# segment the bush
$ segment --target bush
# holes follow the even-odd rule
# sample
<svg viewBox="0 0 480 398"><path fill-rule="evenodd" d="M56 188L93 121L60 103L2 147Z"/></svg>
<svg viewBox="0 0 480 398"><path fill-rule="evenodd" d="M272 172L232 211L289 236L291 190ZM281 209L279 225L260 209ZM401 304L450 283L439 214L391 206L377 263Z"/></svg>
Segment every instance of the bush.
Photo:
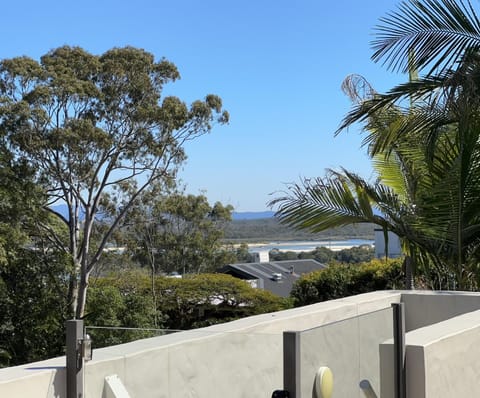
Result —
<svg viewBox="0 0 480 398"><path fill-rule="evenodd" d="M147 287L149 282L148 277L139 273L132 272L123 274L120 278L99 278L89 291L87 302L85 321L87 326L104 326L109 327L113 329L88 329L96 348L106 346L118 344L130 341L154 336L156 332L145 330L127 330L115 328L128 328L149 329L160 328L164 326L162 322L157 322L159 316L155 312L151 293Z"/></svg>
<svg viewBox="0 0 480 398"><path fill-rule="evenodd" d="M313 272L301 277L295 284L291 292L291 296L296 307L367 292L378 290L394 289L403 286L402 273L402 259L388 260L380 260L376 259L368 262L357 264L332 264L328 267L322 270Z"/></svg>
<svg viewBox="0 0 480 398"><path fill-rule="evenodd" d="M281 310L289 307L288 302L267 291L252 288L247 282L225 274L200 274L182 279L157 278L156 284L159 295L159 305L166 318L167 327L173 329L187 329L206 326L229 321L253 315Z"/></svg>
<svg viewBox="0 0 480 398"><path fill-rule="evenodd" d="M371 246L367 245L363 245L359 246L355 246L347 249L343 249L339 251L334 253L334 259L342 263L357 263L368 262L374 259L375 251Z"/></svg>
<svg viewBox="0 0 480 398"><path fill-rule="evenodd" d="M46 253L21 248L16 250L15 255L9 255L5 262L0 264L0 367L17 365L41 360L52 357L64 354L65 336L64 322L68 318L67 285L65 275L66 265L68 261L63 255L50 251Z"/></svg>
<svg viewBox="0 0 480 398"><path fill-rule="evenodd" d="M99 278L92 283L87 302L86 322L87 326L101 326L143 328L159 328L183 330L201 327L233 320L253 315L285 309L291 307L290 300L280 298L269 292L252 288L247 282L224 274L200 274L180 279L161 277L155 277L156 311L154 305L150 276L139 272L131 272L112 277ZM89 332L92 336L96 347L121 343L154 335L155 332L90 329Z"/></svg>

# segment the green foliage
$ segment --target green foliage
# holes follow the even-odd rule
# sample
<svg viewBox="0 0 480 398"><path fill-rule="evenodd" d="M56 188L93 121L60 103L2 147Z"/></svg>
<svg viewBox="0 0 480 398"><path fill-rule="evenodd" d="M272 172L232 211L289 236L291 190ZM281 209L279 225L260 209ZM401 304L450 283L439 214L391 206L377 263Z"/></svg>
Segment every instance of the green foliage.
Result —
<svg viewBox="0 0 480 398"><path fill-rule="evenodd" d="M278 311L286 308L288 304L282 299L266 291L254 289L246 282L225 274L202 274L184 279L176 279L162 278L157 278L157 288L159 292L160 302L159 306L168 318L166 322L169 328L182 329L211 325L262 313Z"/></svg>
<svg viewBox="0 0 480 398"><path fill-rule="evenodd" d="M322 270L313 272L303 276L296 282L292 290L291 295L294 301L296 307L367 292L378 290L393 289L403 286L402 281L402 262L399 258L398 260L374 260L360 264L333 264Z"/></svg>
<svg viewBox="0 0 480 398"><path fill-rule="evenodd" d="M294 260L298 259L299 255L298 253L291 251L280 251L277 249L273 249L269 252L270 260L273 261L277 261Z"/></svg>
<svg viewBox="0 0 480 398"><path fill-rule="evenodd" d="M62 354L65 341L64 328L64 323L68 316L68 304L66 300L68 287L65 282L66 270L65 266L67 262L64 256L53 253L43 253L26 249L17 249L14 257L10 256L0 267L0 349L3 353L2 357L9 359L5 365L15 365L44 359Z"/></svg>
<svg viewBox="0 0 480 398"><path fill-rule="evenodd" d="M231 212L233 208L229 205L225 206L218 202L211 206L204 195L184 195L176 193L167 196L159 195L153 195L148 191L142 206L138 206L128 221L129 247L135 258L143 266L147 266L155 272L167 273L176 272L181 274L205 272L211 272L224 265L233 261L234 257L231 251L224 249L222 242L224 225L231 220Z"/></svg>
<svg viewBox="0 0 480 398"><path fill-rule="evenodd" d="M5 142L1 139L0 144L0 366L16 365L63 354L64 341L64 322L68 315L67 291L68 287L66 283L70 261L58 248L49 231L62 231L43 208L45 197L42 187L34 182L34 170L23 160L14 158L6 149Z"/></svg>
<svg viewBox="0 0 480 398"><path fill-rule="evenodd" d="M253 262L253 258L252 254L250 254L248 246L249 245L245 243L241 243L235 250L235 258L236 262L243 263L248 263Z"/></svg>
<svg viewBox="0 0 480 398"><path fill-rule="evenodd" d="M110 277L99 278L93 283L87 304L86 319L87 327L94 340L96 346L110 345L145 337L152 336L155 332L141 331L91 329L87 326L101 326L143 328L155 328L155 314L160 321L157 328L184 330L211 325L262 313L278 311L289 307L289 301L262 290L254 289L244 281L222 274L203 274L182 278L155 277L155 286L157 297L156 314L153 306L151 290L151 280L146 274L136 271Z"/></svg>
<svg viewBox="0 0 480 398"><path fill-rule="evenodd" d="M251 241L255 240L262 241L269 240L273 241L282 240L312 240L335 239L356 238L373 239L374 233L374 224L368 224L349 225L337 228L334 228L316 233L312 233L304 230L297 230L286 225L282 225L277 218L271 218L248 220L235 220L228 224L225 229L225 238L231 241L242 240L247 240Z"/></svg>
<svg viewBox="0 0 480 398"><path fill-rule="evenodd" d="M162 97L163 86L180 78L176 66L164 59L156 62L153 55L141 49L130 47L112 49L97 57L78 47L65 46L53 50L41 57L39 62L25 56L0 61L0 128L4 146L11 158L35 171L35 181L44 186L49 204L64 202L68 208L69 217L51 211L65 226L68 232L67 237L50 228L43 230L73 260L74 269L70 276L70 300L75 317L83 316L89 277L122 218L141 193L155 182L171 185L180 164L186 159L183 143L210 131L213 123L228 123L228 113L222 110L221 98L211 94L188 105L175 96ZM99 219L108 220L107 228L96 228Z"/></svg>
<svg viewBox="0 0 480 398"><path fill-rule="evenodd" d="M313 259L321 263L326 264L335 261L342 263L358 263L372 260L374 256L374 249L368 245L364 245L335 251L325 247L318 247L314 250L309 252L304 252L280 251L276 249L271 250L269 254L271 261L278 261L302 259Z"/></svg>
<svg viewBox="0 0 480 398"><path fill-rule="evenodd" d="M116 328L141 328L150 329L155 327L153 305L151 297L147 291L142 292L134 289L129 289L124 285L117 286L104 283L98 283L91 289L87 304L87 310L85 320L87 325L106 326L113 328L113 329L92 329L88 331L92 338L96 347L108 346L152 336L152 332L141 330L114 329Z"/></svg>
<svg viewBox="0 0 480 398"><path fill-rule="evenodd" d="M40 209L44 201L44 195L41 187L34 183L34 170L23 161L15 161L5 148L3 148L0 140L0 264L7 261L13 256L18 248L25 244L30 243L31 235L36 233L39 226L46 221L47 215Z"/></svg>
<svg viewBox="0 0 480 398"><path fill-rule="evenodd" d="M375 252L374 248L368 245L363 245L361 246L356 246L351 248L345 249L335 252L334 259L341 263L356 263L367 262L373 260Z"/></svg>
<svg viewBox="0 0 480 398"><path fill-rule="evenodd" d="M331 263L329 262L333 260L335 253L331 250L325 247L318 247L310 253L312 254L315 260L321 263L326 264Z"/></svg>
<svg viewBox="0 0 480 398"><path fill-rule="evenodd" d="M381 24L376 28L377 38L371 43L375 51L371 58L376 62L381 61L392 70L408 72L422 68L429 67L429 74L437 74L442 75L445 71L461 62L465 53L471 50L477 50L480 43L480 21L470 1L460 0L406 0L399 4L396 10L390 13L381 20Z"/></svg>

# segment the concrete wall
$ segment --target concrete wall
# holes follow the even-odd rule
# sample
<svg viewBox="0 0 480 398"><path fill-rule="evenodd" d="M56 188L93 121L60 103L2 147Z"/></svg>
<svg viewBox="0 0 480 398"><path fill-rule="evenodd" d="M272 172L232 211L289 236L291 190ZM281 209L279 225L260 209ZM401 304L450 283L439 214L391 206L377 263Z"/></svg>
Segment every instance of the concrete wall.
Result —
<svg viewBox="0 0 480 398"><path fill-rule="evenodd" d="M463 397L480 397L480 385L478 381L480 377L480 311L474 311L428 326L411 331L406 334L406 356L407 394L408 398L440 398ZM381 344L380 351L382 376L381 398L393 398L393 346L391 341Z"/></svg>
<svg viewBox="0 0 480 398"><path fill-rule="evenodd" d="M437 382L437 377L428 377L426 357L442 346L436 339L444 339L451 333L460 336L475 324L476 311L480 309L480 294L476 292L451 292L445 291L441 292L427 291L409 291L402 293L402 300L405 304L405 311L407 367L407 382L412 396L408 398L426 397L427 383L431 389ZM381 398L393 398L393 341L386 341L380 348L381 376ZM453 356L444 362L458 369L462 369L463 365L460 357ZM463 350L462 336L451 340L449 344L457 344L459 350ZM461 329L466 325L461 319L469 319L472 323L465 329ZM459 397L470 395L454 394L449 396ZM445 373L443 381L449 380L449 376ZM462 382L468 385L467 379ZM480 395L478 390L476 394L472 396ZM480 338L477 343L480 347Z"/></svg>
<svg viewBox="0 0 480 398"><path fill-rule="evenodd" d="M261 334L232 332L199 336L191 335L186 340L184 336L175 336L183 341L124 355L120 352L112 358L94 362L87 366L86 379L86 397L101 397L104 388L103 383L104 376L113 373L118 375L132 397L157 397L167 398L196 397L249 397L268 386L270 393L276 388L281 388L282 378L277 369L282 362L281 342L283 337L279 334Z"/></svg>
<svg viewBox="0 0 480 398"><path fill-rule="evenodd" d="M94 351L94 360L86 365L86 397L104 397L104 378L117 373L132 397L167 397L172 398L201 397L270 397L273 390L283 387L282 334L285 330L301 331L340 321L337 326L331 325L323 328L324 336L317 336L313 331L303 339L305 358L303 369L312 368L305 373L304 389L311 394L313 383L312 371L323 365L330 366L334 371L336 394L341 394L344 383L356 387L357 381L367 378L378 393L378 362L375 358L381 333L390 334L391 320L387 314L392 302L404 301L406 305L407 347L407 367L411 388L426 392L421 397L442 397L442 391L448 391L450 396L461 397L480 396L476 384L480 371L476 363L480 341L480 313L480 294L455 292L387 292L371 293L270 314L265 314L207 328L154 338ZM0 397L43 398L65 398L65 358L56 358L51 360L0 370ZM388 344L382 344L380 351L382 390L388 385L389 371ZM354 398L359 391L345 394ZM352 376L347 376L349 368ZM385 393L382 398L390 397Z"/></svg>
<svg viewBox="0 0 480 398"><path fill-rule="evenodd" d="M480 396L480 312L476 311L431 326L427 336L423 336L419 333L411 335L411 347L417 347L417 352L407 353L407 361L410 355L412 364L422 357L422 349L424 359L423 368L425 372L425 398L474 397ZM411 398L421 397L422 390L417 394L415 390L416 384L412 383L408 391L412 391Z"/></svg>
<svg viewBox="0 0 480 398"><path fill-rule="evenodd" d="M401 292L388 291L365 294L275 313L261 315L207 328L147 339L94 351L94 360L86 365L86 397L91 398L104 396L104 378L117 373L132 397L162 397L177 398L194 397L223 398L270 397L273 390L283 388L283 357L282 334L284 330L303 330L387 308L394 302L400 302ZM0 397L19 398L65 398L64 371L65 357L13 368L0 369Z"/></svg>
<svg viewBox="0 0 480 398"><path fill-rule="evenodd" d="M332 398L353 397L364 397L360 387L360 382L367 379L374 390L379 396L380 388L380 373L379 344L393 337L393 315L391 307L385 309L328 325L316 328L300 333L301 385L301 398L311 397L316 371L322 366L327 366L331 369L335 381Z"/></svg>
<svg viewBox="0 0 480 398"><path fill-rule="evenodd" d="M441 292L427 291L410 291L402 293L402 300L405 304L406 326L406 330L409 331L423 327L427 325L431 325L456 316L480 309L480 294L473 292L451 292L445 291Z"/></svg>

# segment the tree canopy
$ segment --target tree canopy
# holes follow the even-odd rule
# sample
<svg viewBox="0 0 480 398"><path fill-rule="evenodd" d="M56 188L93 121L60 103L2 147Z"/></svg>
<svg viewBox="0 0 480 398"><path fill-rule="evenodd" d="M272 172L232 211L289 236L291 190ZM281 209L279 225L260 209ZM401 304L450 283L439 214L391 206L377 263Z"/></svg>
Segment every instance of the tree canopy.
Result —
<svg viewBox="0 0 480 398"><path fill-rule="evenodd" d="M175 65L164 59L155 62L153 55L143 50L131 47L112 49L99 56L91 54L81 48L64 46L53 50L41 57L39 62L25 56L0 61L0 129L2 145L19 164L25 164L35 171L34 180L43 187L46 196L43 206L63 223L66 234L45 224L43 232L56 247L69 255L73 268L70 278L69 301L76 317L83 317L89 277L122 218L141 193L154 182L162 181L166 184L175 180L177 168L186 157L183 147L184 143L210 131L214 123L227 123L229 114L222 109L222 101L218 96L209 95L188 105L175 96L161 97L164 85L181 77ZM108 227L99 234L95 246L92 239L98 220L108 220ZM68 217L55 212L51 206L60 203L68 206Z"/></svg>
<svg viewBox="0 0 480 398"><path fill-rule="evenodd" d="M131 214L131 218L127 219L126 233L128 237L130 250L141 264L154 268L154 272L160 272L164 274L175 272L181 274L189 273L212 272L229 262L233 261L233 254L224 248L223 237L225 224L231 221L232 206L216 202L212 207L204 195L197 195L177 193L172 193L168 195L153 195L146 193L144 204Z"/></svg>

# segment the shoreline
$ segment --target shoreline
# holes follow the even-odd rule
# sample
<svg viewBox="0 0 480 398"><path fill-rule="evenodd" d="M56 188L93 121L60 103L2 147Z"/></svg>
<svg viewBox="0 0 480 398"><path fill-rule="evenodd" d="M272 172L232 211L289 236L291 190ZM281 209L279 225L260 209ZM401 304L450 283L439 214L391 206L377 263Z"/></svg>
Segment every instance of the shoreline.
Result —
<svg viewBox="0 0 480 398"><path fill-rule="evenodd" d="M248 249L250 253L269 251L276 249L280 252L288 252L288 251L297 253L314 251L318 247L325 247L332 251L339 251L365 245L372 247L374 247L374 239L339 239L337 240L302 241L284 241L262 242L244 243L248 245ZM237 243L232 246L236 248L240 247L241 243Z"/></svg>

